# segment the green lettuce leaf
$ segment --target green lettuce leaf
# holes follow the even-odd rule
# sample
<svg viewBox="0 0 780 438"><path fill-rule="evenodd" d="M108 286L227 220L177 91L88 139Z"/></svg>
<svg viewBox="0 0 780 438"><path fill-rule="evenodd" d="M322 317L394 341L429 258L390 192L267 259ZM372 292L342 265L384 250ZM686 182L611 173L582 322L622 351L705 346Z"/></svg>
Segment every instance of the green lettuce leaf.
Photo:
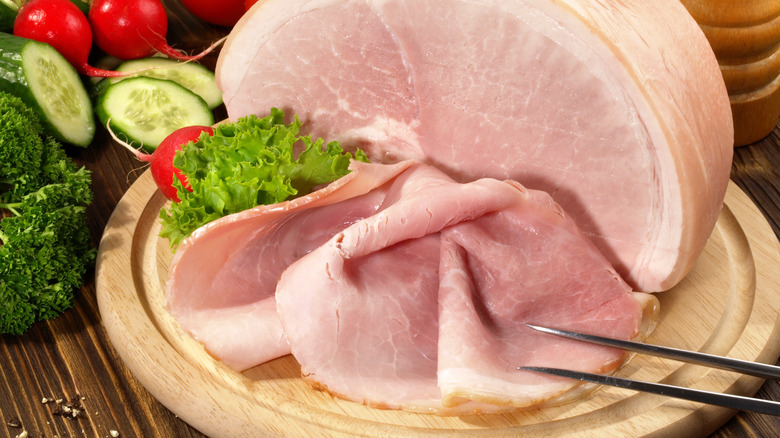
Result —
<svg viewBox="0 0 780 438"><path fill-rule="evenodd" d="M300 122L297 117L290 125L283 122L284 112L273 107L269 116L262 118L252 115L233 122L220 124L212 136L202 135L197 141L187 144L174 158L174 166L182 171L190 186L191 191L186 191L178 180L174 179L180 201L172 203L168 209L162 209L160 213L162 224L160 236L168 239L172 249L176 249L181 242L197 228L221 217L261 205L272 204L308 194L316 187L329 183L347 174L351 159L367 161L366 155L360 149L354 155L344 151L337 141L325 144L323 139L312 140L310 136L299 136Z"/></svg>

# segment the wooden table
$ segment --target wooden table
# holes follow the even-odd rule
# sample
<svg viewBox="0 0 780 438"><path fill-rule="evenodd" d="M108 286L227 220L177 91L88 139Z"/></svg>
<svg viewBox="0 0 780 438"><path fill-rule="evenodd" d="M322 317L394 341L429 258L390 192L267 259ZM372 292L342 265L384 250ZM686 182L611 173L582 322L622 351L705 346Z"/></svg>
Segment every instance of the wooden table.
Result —
<svg viewBox="0 0 780 438"><path fill-rule="evenodd" d="M34 325L24 336L3 336L0 346L0 437L14 437L24 430L32 437L111 437L115 431L119 436L202 437L200 433L179 419L151 396L128 371L109 342L100 320L93 277L90 272L87 283L78 294L77 305L59 318ZM95 200L89 209L88 222L94 243L98 243L106 223L123 194L146 168L129 153L112 143L104 131L100 131L93 145L86 149L68 149L72 156L92 171ZM770 136L754 144L736 149L731 178L751 197L768 219L776 235L780 235L780 125ZM164 1L168 8L170 20L169 38L178 48L194 52L227 33L228 29L211 27L195 20L174 0ZM734 437L777 436L780 432L780 418L746 413L740 413L714 433L712 437ZM780 384L768 381L758 393L758 397L780 401ZM54 414L57 408L71 402L84 411L75 418ZM217 54L211 54L203 63L213 69Z"/></svg>

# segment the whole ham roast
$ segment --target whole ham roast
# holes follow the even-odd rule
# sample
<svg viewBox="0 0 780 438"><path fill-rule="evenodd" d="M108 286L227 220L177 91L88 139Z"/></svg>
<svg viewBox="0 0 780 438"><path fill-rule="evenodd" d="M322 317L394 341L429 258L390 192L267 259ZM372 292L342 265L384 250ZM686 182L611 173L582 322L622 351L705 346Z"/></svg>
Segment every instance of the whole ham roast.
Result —
<svg viewBox="0 0 780 438"><path fill-rule="evenodd" d="M518 371L520 365L560 366L595 372L614 372L626 358L620 351L558 339L527 329L527 322L627 339L641 338L658 303L650 293L671 288L688 273L712 232L725 195L732 157L733 129L728 97L715 57L700 29L678 0L267 0L256 4L233 29L217 63L217 77L230 118L266 114L273 106L300 117L306 133L366 151L374 164L353 162L350 174L307 196L226 216L201 228L183 242L172 260L167 287L168 308L184 328L228 366L240 371L292 352L306 380L341 397L375 406L445 414L492 412L537 405L572 393L575 382Z"/></svg>
<svg viewBox="0 0 780 438"><path fill-rule="evenodd" d="M267 0L255 7L235 26L220 56L216 73L230 119L253 113L265 114L273 105L299 117L311 134L365 149L373 161L391 162L415 158L435 165L461 182L485 176L518 181L529 188L547 191L566 210L630 285L645 292L666 290L680 281L692 266L714 227L727 187L733 148L733 123L726 89L715 56L699 27L678 0Z"/></svg>

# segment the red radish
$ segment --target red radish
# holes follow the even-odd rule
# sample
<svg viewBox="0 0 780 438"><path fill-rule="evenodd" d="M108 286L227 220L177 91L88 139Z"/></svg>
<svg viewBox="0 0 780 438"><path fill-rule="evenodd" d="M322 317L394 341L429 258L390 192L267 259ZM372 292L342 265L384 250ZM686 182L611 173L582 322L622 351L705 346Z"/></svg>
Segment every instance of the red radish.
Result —
<svg viewBox="0 0 780 438"><path fill-rule="evenodd" d="M183 5L194 15L205 22L221 26L233 26L238 21L245 11L245 4L244 0L180 0Z"/></svg>
<svg viewBox="0 0 780 438"><path fill-rule="evenodd" d="M54 48L74 66L79 73L95 77L116 77L129 74L99 69L88 65L88 56L91 49L93 36L88 20L82 11L73 3L69 0L30 0L22 5L15 20L13 31L14 35L46 43Z"/></svg>
<svg viewBox="0 0 780 438"><path fill-rule="evenodd" d="M182 53L168 45L166 38L168 23L166 12L160 0L93 0L88 17L91 24L97 46L106 53L121 59L134 59L151 56L157 51L169 57L180 60L197 60L209 53L219 42L213 45L197 55L189 56Z"/></svg>
<svg viewBox="0 0 780 438"><path fill-rule="evenodd" d="M247 11L259 0L245 0L245 11Z"/></svg>
<svg viewBox="0 0 780 438"><path fill-rule="evenodd" d="M190 190L186 178L179 169L173 166L173 161L177 151L181 150L186 144L199 138L202 132L213 135L213 128L206 126L195 125L180 128L168 135L151 154L143 153L116 137L109 127L109 132L116 141L129 150L141 161L149 162L152 176L156 184L165 197L175 202L181 201L177 194L177 190L173 185L173 175L175 175L184 187Z"/></svg>

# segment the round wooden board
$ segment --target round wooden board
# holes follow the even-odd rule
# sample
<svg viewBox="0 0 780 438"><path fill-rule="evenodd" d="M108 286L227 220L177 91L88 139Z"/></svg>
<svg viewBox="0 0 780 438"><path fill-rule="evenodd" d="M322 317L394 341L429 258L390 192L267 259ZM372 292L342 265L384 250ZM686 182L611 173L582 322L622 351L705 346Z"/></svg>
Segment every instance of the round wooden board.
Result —
<svg viewBox="0 0 780 438"><path fill-rule="evenodd" d="M290 355L256 367L244 373L234 372L209 356L200 345L184 333L164 308L164 285L171 256L167 241L159 238L158 212L166 203L147 171L122 198L108 223L100 244L96 273L97 296L103 324L122 360L155 398L188 423L209 436L450 436L454 435L505 436L511 435L600 437L605 436L704 436L721 425L735 413L726 409L615 388L601 388L583 400L554 407L503 414L444 417L376 409L334 398L302 382L298 364ZM731 182L723 210L709 242L692 272L675 289L659 294L662 318L647 342L775 364L780 352L780 244L765 219L745 194ZM619 374L625 377L750 396L762 385L761 379L638 354Z"/></svg>

